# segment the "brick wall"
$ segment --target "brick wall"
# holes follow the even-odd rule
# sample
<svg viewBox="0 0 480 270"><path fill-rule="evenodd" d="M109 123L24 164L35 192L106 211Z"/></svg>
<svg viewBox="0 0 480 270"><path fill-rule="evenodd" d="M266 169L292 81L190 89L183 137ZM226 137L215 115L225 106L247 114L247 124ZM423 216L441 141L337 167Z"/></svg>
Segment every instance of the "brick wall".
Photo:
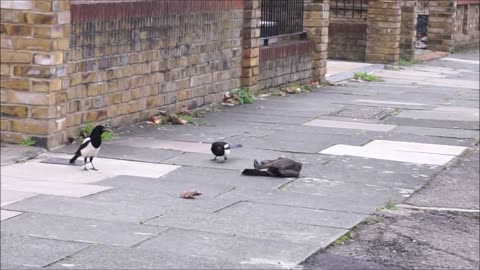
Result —
<svg viewBox="0 0 480 270"><path fill-rule="evenodd" d="M310 81L312 77L312 54L313 44L309 41L288 41L268 46L262 46L260 49L259 80L258 85L260 89L266 89L276 87L289 82L300 82L305 83Z"/></svg>
<svg viewBox="0 0 480 270"><path fill-rule="evenodd" d="M456 51L460 50L476 48L478 49L480 41L479 39L480 33L479 15L480 7L480 3L473 3L474 1L464 3L462 5L460 1L457 7L456 19L455 26L456 24L455 33L453 37Z"/></svg>
<svg viewBox="0 0 480 270"><path fill-rule="evenodd" d="M329 26L329 42L328 59L334 59L352 61L365 61L366 35L366 31L367 25L365 21L361 19L331 18Z"/></svg>
<svg viewBox="0 0 480 270"><path fill-rule="evenodd" d="M177 0L151 1L146 0L135 3L72 4L72 26L71 47L69 63L70 79L68 93L68 109L67 120L68 134L74 135L80 125L87 122L109 120L114 127L140 121L158 113L159 109L175 110L184 105L195 107L221 100L222 92L240 87L241 63L241 31L243 20L243 1L232 0L175 1Z"/></svg>
<svg viewBox="0 0 480 270"><path fill-rule="evenodd" d="M69 6L67 1L44 0L40 1L16 0L1 0L1 22L0 26L1 40L1 140L18 142L30 137L42 145L53 146L63 142L64 137L66 108L65 103L66 97L63 91L66 87L62 83L62 78L67 75L65 63L69 48L70 22Z"/></svg>

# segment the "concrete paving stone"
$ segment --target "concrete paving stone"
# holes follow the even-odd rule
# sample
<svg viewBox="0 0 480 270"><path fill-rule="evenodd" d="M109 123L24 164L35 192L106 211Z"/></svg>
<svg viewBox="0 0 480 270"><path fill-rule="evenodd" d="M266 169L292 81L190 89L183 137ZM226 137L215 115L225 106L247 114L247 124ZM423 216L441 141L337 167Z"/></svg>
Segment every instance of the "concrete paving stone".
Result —
<svg viewBox="0 0 480 270"><path fill-rule="evenodd" d="M183 178L176 178L175 181L165 181L171 178L167 176L159 179L132 177L121 176L105 180L102 184L110 184L116 188L106 192L90 196L91 199L106 201L116 201L121 200L126 201L145 200L149 200L163 206L169 205L173 206L190 203L195 204L213 199L224 193L228 192L237 188L235 185L218 182L212 183L208 182L203 179L195 180L198 176L187 171L182 174ZM197 191L203 194L199 197L195 201L179 199L180 193L185 191ZM217 177L221 175L217 173Z"/></svg>
<svg viewBox="0 0 480 270"><path fill-rule="evenodd" d="M93 183L111 177L118 175L131 175L147 177L159 177L164 174L168 173L178 168L177 166L120 160L100 158L94 159L94 164L98 171L83 171L83 168L78 166L70 166L46 164L40 162L49 158L71 158L71 156L57 153L47 153L34 160L26 163L10 165L2 169L2 176L11 176L36 180L64 182L80 184ZM90 168L91 164L86 167Z"/></svg>
<svg viewBox="0 0 480 270"><path fill-rule="evenodd" d="M415 175L413 176L425 175L430 176L436 174L445 168L443 166L418 164L403 162L373 159L349 156L340 156L330 161L326 166L330 170L336 169L339 171L346 169L356 169L369 172L384 174L386 172L396 174L404 174L410 176Z"/></svg>
<svg viewBox="0 0 480 270"><path fill-rule="evenodd" d="M478 82L472 81L468 81L459 79L455 80L456 79L438 78L428 78L428 76L418 76L414 79L413 76L406 77L402 74L395 75L391 73L387 74L382 72L376 74L382 79L387 80L389 83L393 81L408 83L414 83L420 85L425 85L443 87L453 87L469 89L478 89Z"/></svg>
<svg viewBox="0 0 480 270"><path fill-rule="evenodd" d="M165 160L176 156L182 153L179 151L160 149L152 148L148 147L126 146L119 144L112 144L112 146L109 145L103 148L99 155L99 157L105 158L127 160L130 161L136 161L154 163L160 163Z"/></svg>
<svg viewBox="0 0 480 270"><path fill-rule="evenodd" d="M58 215L71 217L86 218L110 221L114 221L136 223L165 214L170 211L176 210L170 207L156 205L152 205L152 202L146 201L129 201L125 202L121 201L110 202L110 201L93 200L85 198L72 198L56 197L43 195L39 195L4 207L9 210L30 212L42 214Z"/></svg>
<svg viewBox="0 0 480 270"><path fill-rule="evenodd" d="M401 109L407 109L426 110L430 110L434 108L434 106L420 103L396 101L380 100L370 99L357 99L355 100L347 101L342 104L350 105L349 104L355 105L376 106L381 107L385 107Z"/></svg>
<svg viewBox="0 0 480 270"><path fill-rule="evenodd" d="M349 256L344 256L335 254L325 253L317 253L316 255L306 260L306 262L302 263L302 269L307 270L333 270L337 269L348 270L360 270L358 269L367 270L399 270L395 267L386 267L378 263L371 262L357 259L353 258Z"/></svg>
<svg viewBox="0 0 480 270"><path fill-rule="evenodd" d="M308 120L312 117L305 117L283 116L270 115L252 114L241 113L227 112L222 112L222 114L211 115L207 115L204 119L210 123L219 125L224 121L250 122L265 123L295 124L300 124Z"/></svg>
<svg viewBox="0 0 480 270"><path fill-rule="evenodd" d="M392 149L398 151L412 152L425 153L437 154L448 155L452 155L456 156L461 154L468 148L464 147L452 146L447 145L433 144L417 143L397 141L379 140L373 140L367 144L362 147L374 150L381 149Z"/></svg>
<svg viewBox="0 0 480 270"><path fill-rule="evenodd" d="M375 170L368 167L368 165L360 168L350 168L345 165L343 171L339 166L341 167L340 163L332 163L334 162L319 166L317 173L314 177L334 181L341 181L350 184L360 184L367 185L378 188L387 188L390 190L415 190L423 186L431 175L418 171L413 170L411 174L407 171L398 173L398 170L391 169L381 170ZM373 164L378 164L378 161L373 161L371 167L375 168ZM433 165L424 165L424 167L429 167Z"/></svg>
<svg viewBox="0 0 480 270"><path fill-rule="evenodd" d="M20 201L24 199L32 197L38 195L34 193L16 191L14 190L9 190L5 188L1 187L1 193L0 197L1 201L1 205L0 206L2 207L15 202ZM3 183L4 179L2 179Z"/></svg>
<svg viewBox="0 0 480 270"><path fill-rule="evenodd" d="M291 103L291 107L290 105L286 111L284 106L279 106L284 104L280 102L269 102L267 103L256 104L252 106L244 107L241 106L230 109L231 112L244 113L260 115L267 115L284 116L303 117L314 118L320 115L327 114L331 112L340 109L343 106L339 105L332 104L329 106L309 106L309 104L305 104L305 106L301 106L297 103Z"/></svg>
<svg viewBox="0 0 480 270"><path fill-rule="evenodd" d="M236 141L246 146L253 148L297 153L310 154L317 153L323 149L335 144L342 143L356 145L361 145L369 140L369 138L363 135L356 135L354 136L335 134L302 133L300 136L298 133L288 131L288 132L279 131L261 138L256 138L241 136L235 137Z"/></svg>
<svg viewBox="0 0 480 270"><path fill-rule="evenodd" d="M391 132L389 133L380 133L374 134L370 133L371 139L373 140L377 139L381 140L398 141L405 141L419 143L426 143L448 145L469 147L477 143L478 139L453 138L447 137L441 137L433 136L421 135L410 133L405 133Z"/></svg>
<svg viewBox="0 0 480 270"><path fill-rule="evenodd" d="M395 125L374 124L366 123L347 122L343 121L336 121L326 120L314 119L314 120L304 123L304 125L306 125L320 127L342 128L349 129L357 129L373 131L382 131L386 132L390 131L396 127Z"/></svg>
<svg viewBox="0 0 480 270"><path fill-rule="evenodd" d="M82 197L90 195L107 190L111 189L111 187L105 186L94 185L78 184L74 184L66 182L61 182L40 180L35 180L23 178L8 176L2 176L2 181L1 185L2 189L13 190L13 191L22 192L29 194L40 194L60 196L73 197Z"/></svg>
<svg viewBox="0 0 480 270"><path fill-rule="evenodd" d="M83 243L46 239L24 236L16 236L7 234L2 232L1 235L1 248L2 252L1 261L2 264L10 264L43 267L90 246L86 243Z"/></svg>
<svg viewBox="0 0 480 270"><path fill-rule="evenodd" d="M21 270L28 269L38 269L41 267L33 266L20 265L12 264L3 264L3 262L0 266L0 269L8 270L17 269L23 269Z"/></svg>
<svg viewBox="0 0 480 270"><path fill-rule="evenodd" d="M408 152L391 149L374 149L367 147L363 147L339 144L328 148L319 153L325 154L336 155L344 155L362 157L377 159L390 160L395 161L415 163L422 164L445 165L455 158L455 156L447 155L433 154L414 152Z"/></svg>
<svg viewBox="0 0 480 270"><path fill-rule="evenodd" d="M388 124L402 126L415 126L431 128L446 128L453 129L474 130L479 130L480 126L479 122L469 121L462 121L442 120L420 119L416 119L399 117L391 117L382 122L385 124Z"/></svg>
<svg viewBox="0 0 480 270"><path fill-rule="evenodd" d="M186 153L171 159L165 161L162 163L175 165L180 166L188 166L209 168L213 168L235 170L240 172L246 168L251 168L253 160L239 157L236 157L233 149L230 156L227 161L223 162L223 158L218 158L216 161L211 159L215 156L212 154Z"/></svg>
<svg viewBox="0 0 480 270"><path fill-rule="evenodd" d="M0 165L3 166L16 163L18 161L22 161L28 159L33 158L46 151L45 149L38 147L30 146L26 146L15 144L6 144L2 143L1 146Z"/></svg>
<svg viewBox="0 0 480 270"><path fill-rule="evenodd" d="M291 192L285 189L277 190L272 190L268 193L262 190L257 190L253 189L246 192L240 189L221 195L219 198L226 200L239 200L267 204L272 204L323 210L340 211L350 213L374 214L376 208L384 206L388 200L392 200L396 202L404 202L406 192L412 192L414 191L406 188L387 187L371 184L356 183L352 184L345 184L345 189L337 191L332 188L333 192L330 193L326 192L321 195L312 194L315 190L309 193Z"/></svg>
<svg viewBox="0 0 480 270"><path fill-rule="evenodd" d="M224 170L220 169L196 167L183 167L160 178L164 182L171 182L175 183L183 181L198 188L201 193L204 185L213 185L215 184L235 187L237 189L248 189L270 190L278 187L290 180L284 178L266 177L259 176L257 177L249 177L241 175L241 171ZM251 167L253 169L253 161Z"/></svg>
<svg viewBox="0 0 480 270"><path fill-rule="evenodd" d="M125 138L117 140L114 142L109 143L109 146L113 148L117 145L135 145L135 147L141 147L145 148L147 147L157 149L174 150L182 152L198 153L202 153L207 154L211 153L211 144L207 143L189 142L178 141L168 140L161 140L152 138L130 137L125 137Z"/></svg>
<svg viewBox="0 0 480 270"><path fill-rule="evenodd" d="M6 221L2 223L1 231L13 235L33 236L42 238L68 241L129 247L134 245L167 230L167 227L149 226L136 224L72 217L31 213L26 213L22 215Z"/></svg>
<svg viewBox="0 0 480 270"><path fill-rule="evenodd" d="M160 252L166 250L173 250L177 254L213 258L219 258L240 265L247 265L254 268L257 264L270 265L270 267L281 266L288 268L294 267L317 249L309 246L282 241L273 240L273 239L268 240L214 233L177 229L172 229L139 245L137 249L144 250L149 250L152 252Z"/></svg>
<svg viewBox="0 0 480 270"><path fill-rule="evenodd" d="M145 249L131 248L126 248L107 246L95 246L90 247L63 260L51 265L46 269L263 269L272 268L272 266L267 264L251 265L243 265L223 260L216 257L194 256L189 254L183 255L176 254L173 250L158 250L154 251Z"/></svg>
<svg viewBox="0 0 480 270"><path fill-rule="evenodd" d="M438 59L441 61L451 61L465 64L469 64L477 66L480 64L480 61L477 60L463 59L449 57L445 57L445 58Z"/></svg>
<svg viewBox="0 0 480 270"><path fill-rule="evenodd" d="M8 210L2 210L4 209L0 210L0 221L4 221L19 215L23 214L23 212L12 211Z"/></svg>
<svg viewBox="0 0 480 270"><path fill-rule="evenodd" d="M226 216L216 213L176 212L147 222L147 224L152 224L160 226L165 226L182 229L216 233L267 240L275 239L277 241L282 241L306 245L316 248L323 248L348 231L345 229L322 227L302 224L291 222L284 222L272 221L267 217L261 222L248 216L237 216L239 217Z"/></svg>
<svg viewBox="0 0 480 270"><path fill-rule="evenodd" d="M248 216L248 218L260 222L265 219L269 219L271 221L286 222L301 223L299 224L322 226L346 229L350 229L368 216L364 214L343 212L339 211L329 211L290 206L267 204L251 202L243 202L243 201L222 209L216 212L218 214L229 217L244 217Z"/></svg>
<svg viewBox="0 0 480 270"><path fill-rule="evenodd" d="M399 133L414 134L428 136L445 137L449 138L468 139L480 139L480 131L456 129L438 128L417 127L411 126L399 126L393 130L392 129L392 133Z"/></svg>
<svg viewBox="0 0 480 270"><path fill-rule="evenodd" d="M452 106L452 110L441 109L437 108L430 111L420 110L406 110L401 112L396 115L396 117L403 118L421 119L432 120L455 121L474 122L479 120L479 115L478 110L473 110L469 108L465 108L462 110L454 110ZM443 106L439 108L447 108Z"/></svg>

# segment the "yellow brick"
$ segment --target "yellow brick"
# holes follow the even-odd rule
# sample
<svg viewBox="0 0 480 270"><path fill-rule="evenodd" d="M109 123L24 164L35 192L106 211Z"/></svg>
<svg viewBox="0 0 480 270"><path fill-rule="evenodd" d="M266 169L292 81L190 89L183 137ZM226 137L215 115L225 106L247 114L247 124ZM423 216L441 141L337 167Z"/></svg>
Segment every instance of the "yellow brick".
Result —
<svg viewBox="0 0 480 270"><path fill-rule="evenodd" d="M38 135L48 135L49 127L51 124L47 120L25 119L15 119L11 121L11 131Z"/></svg>
<svg viewBox="0 0 480 270"><path fill-rule="evenodd" d="M30 25L20 24L1 24L1 30L2 34L14 36L18 35L21 36L30 36L32 32L32 28Z"/></svg>
<svg viewBox="0 0 480 270"><path fill-rule="evenodd" d="M9 117L13 117L26 118L28 115L28 108L27 106L13 105L2 105L1 108L1 113L2 117L6 117L5 116Z"/></svg>
<svg viewBox="0 0 480 270"><path fill-rule="evenodd" d="M26 52L17 52L2 50L1 55L0 53L1 62L4 63L31 63L32 61L32 53Z"/></svg>
<svg viewBox="0 0 480 270"><path fill-rule="evenodd" d="M0 79L0 84L2 89L6 89L23 90L29 90L30 86L28 79L2 79L1 81Z"/></svg>

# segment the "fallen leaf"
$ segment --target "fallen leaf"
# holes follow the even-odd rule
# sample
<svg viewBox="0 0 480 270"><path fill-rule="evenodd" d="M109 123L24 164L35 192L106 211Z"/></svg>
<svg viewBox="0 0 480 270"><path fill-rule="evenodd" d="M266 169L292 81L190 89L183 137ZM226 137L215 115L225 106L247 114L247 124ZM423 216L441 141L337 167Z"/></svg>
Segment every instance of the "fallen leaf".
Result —
<svg viewBox="0 0 480 270"><path fill-rule="evenodd" d="M177 115L176 114L172 114L169 116L169 120L172 124L177 125L184 125L188 124L188 121L184 120L186 119L183 119Z"/></svg>
<svg viewBox="0 0 480 270"><path fill-rule="evenodd" d="M195 199L196 195L197 196L203 195L202 194L196 191L186 191L188 192L183 192L180 194L180 198L187 199Z"/></svg>
<svg viewBox="0 0 480 270"><path fill-rule="evenodd" d="M186 105L183 105L183 106L180 111L181 114L192 115L191 111L190 111Z"/></svg>

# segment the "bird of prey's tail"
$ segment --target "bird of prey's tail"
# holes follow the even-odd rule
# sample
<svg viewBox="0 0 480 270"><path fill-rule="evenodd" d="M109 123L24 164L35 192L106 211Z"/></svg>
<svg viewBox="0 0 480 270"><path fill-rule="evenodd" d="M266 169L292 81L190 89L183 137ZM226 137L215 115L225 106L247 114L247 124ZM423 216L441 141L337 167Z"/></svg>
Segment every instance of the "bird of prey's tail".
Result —
<svg viewBox="0 0 480 270"><path fill-rule="evenodd" d="M78 150L78 152L76 152L74 156L70 159L70 164L74 164L77 158L81 156L81 154Z"/></svg>

